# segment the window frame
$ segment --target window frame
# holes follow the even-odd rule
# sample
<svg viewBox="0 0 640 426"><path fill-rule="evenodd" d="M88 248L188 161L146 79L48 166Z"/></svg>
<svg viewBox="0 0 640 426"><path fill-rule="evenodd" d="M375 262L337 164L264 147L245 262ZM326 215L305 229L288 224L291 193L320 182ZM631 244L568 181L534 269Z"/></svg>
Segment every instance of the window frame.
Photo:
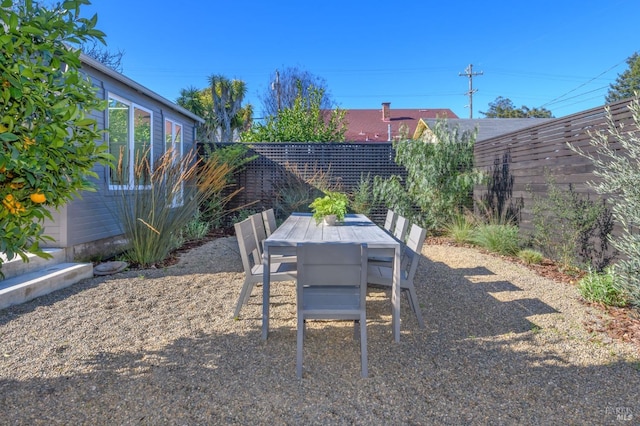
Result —
<svg viewBox="0 0 640 426"><path fill-rule="evenodd" d="M107 136L107 143L110 154L111 152L111 145L109 128L111 124L110 121L109 104L113 100L129 106L128 119L127 151L128 157L128 180L127 184L114 184L112 181L112 170L107 170L107 183L109 190L143 190L151 188L150 184L146 185L137 184L135 178L135 156L136 152L135 129L135 115L136 109L143 111L149 114L150 137L149 144L149 173L153 173L154 167L154 114L153 110L114 93L108 91L107 96L106 122Z"/></svg>
<svg viewBox="0 0 640 426"><path fill-rule="evenodd" d="M165 154L176 144L175 139L177 127L181 128L179 134L180 135L179 148L178 152L179 156L173 159L174 162L179 162L181 167L180 174L184 172L182 169L182 161L184 154L184 131L185 127L183 123L174 119L165 117L163 129L164 135L164 150ZM184 203L184 182L181 182L180 192L172 199L171 207L181 207ZM167 141L168 137L167 128L168 123L171 127L171 137L170 142Z"/></svg>

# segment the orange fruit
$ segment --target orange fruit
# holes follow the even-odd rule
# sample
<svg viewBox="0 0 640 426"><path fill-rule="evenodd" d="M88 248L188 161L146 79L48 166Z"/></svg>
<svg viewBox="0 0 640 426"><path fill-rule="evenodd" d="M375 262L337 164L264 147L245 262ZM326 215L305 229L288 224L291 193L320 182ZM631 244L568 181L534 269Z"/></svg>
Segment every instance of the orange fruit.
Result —
<svg viewBox="0 0 640 426"><path fill-rule="evenodd" d="M39 192L35 192L37 193L32 193L30 196L31 201L37 204L43 203L46 201L46 197L43 193Z"/></svg>

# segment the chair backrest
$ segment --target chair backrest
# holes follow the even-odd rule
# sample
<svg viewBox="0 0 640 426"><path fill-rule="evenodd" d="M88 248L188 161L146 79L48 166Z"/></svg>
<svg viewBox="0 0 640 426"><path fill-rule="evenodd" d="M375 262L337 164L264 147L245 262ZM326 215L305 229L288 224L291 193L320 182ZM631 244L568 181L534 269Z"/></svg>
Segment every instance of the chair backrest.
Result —
<svg viewBox="0 0 640 426"><path fill-rule="evenodd" d="M394 229L393 234L397 239L403 242L405 241L409 223L405 217L398 215L396 221Z"/></svg>
<svg viewBox="0 0 640 426"><path fill-rule="evenodd" d="M251 274L252 268L254 265L261 262L261 257L256 259L258 249L252 223L249 218L235 224L234 226L244 270L246 274Z"/></svg>
<svg viewBox="0 0 640 426"><path fill-rule="evenodd" d="M259 259L256 259L256 263L261 262L261 258L263 253L263 242L267 237L264 223L263 218L261 213L254 213L249 218L253 227L253 232L256 240L257 250L260 257Z"/></svg>
<svg viewBox="0 0 640 426"><path fill-rule="evenodd" d="M262 212L262 216L263 218L266 235L269 236L276 230L277 224L274 209L272 208Z"/></svg>
<svg viewBox="0 0 640 426"><path fill-rule="evenodd" d="M351 287L355 290L349 294L353 295L356 291L360 299L358 309L364 309L366 301L367 267L367 245L355 243L299 243L297 249L297 276L298 288L297 295L299 307L303 306L302 299L304 290L311 287ZM324 305L331 304L338 310L342 305L340 300L324 299L320 302Z"/></svg>
<svg viewBox="0 0 640 426"><path fill-rule="evenodd" d="M384 229L390 232L393 232L396 220L397 215L393 210L389 209L386 216L384 225Z"/></svg>
<svg viewBox="0 0 640 426"><path fill-rule="evenodd" d="M402 265L402 269L406 275L404 278L410 281L413 281L421 255L423 245L426 238L426 230L417 225L413 224L411 228L403 254Z"/></svg>

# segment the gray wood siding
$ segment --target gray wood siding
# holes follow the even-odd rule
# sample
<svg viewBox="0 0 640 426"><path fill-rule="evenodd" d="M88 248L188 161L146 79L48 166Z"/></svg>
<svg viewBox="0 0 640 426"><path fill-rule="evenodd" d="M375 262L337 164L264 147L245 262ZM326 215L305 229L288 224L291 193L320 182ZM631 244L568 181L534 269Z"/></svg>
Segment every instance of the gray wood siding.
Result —
<svg viewBox="0 0 640 426"><path fill-rule="evenodd" d="M99 178L93 180L97 192L84 191L81 198L74 199L58 212L53 211L54 221L45 221L45 234L54 238L55 242L47 242L46 247L71 247L121 235L122 233L115 202L118 195L117 191L109 191L107 180L108 166L97 165L93 168ZM153 154L155 158L164 152L164 119L167 118L182 124L185 153L194 146L194 119L183 114L169 105L147 95L101 71L85 65L82 70L90 77L100 96L103 100L111 93L153 111ZM105 128L107 111L94 111L91 115L98 123L101 129ZM106 143L107 139L106 134L101 142Z"/></svg>

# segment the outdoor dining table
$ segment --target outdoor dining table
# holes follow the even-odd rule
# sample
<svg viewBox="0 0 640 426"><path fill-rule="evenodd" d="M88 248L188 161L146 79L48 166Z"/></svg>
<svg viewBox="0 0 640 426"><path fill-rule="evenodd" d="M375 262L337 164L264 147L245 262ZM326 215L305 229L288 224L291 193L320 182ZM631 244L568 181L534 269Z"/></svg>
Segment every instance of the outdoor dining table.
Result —
<svg viewBox="0 0 640 426"><path fill-rule="evenodd" d="M392 310L392 333L395 341L399 343L400 337L400 267L401 245L397 239L375 224L363 214L348 214L342 222L330 226L323 223L317 224L310 213L294 213L264 241L263 271L271 271L271 255L293 254L298 243L309 242L336 242L367 243L369 256L393 257ZM265 272L263 280L263 307L262 338L267 339L269 330L270 286L270 275Z"/></svg>

